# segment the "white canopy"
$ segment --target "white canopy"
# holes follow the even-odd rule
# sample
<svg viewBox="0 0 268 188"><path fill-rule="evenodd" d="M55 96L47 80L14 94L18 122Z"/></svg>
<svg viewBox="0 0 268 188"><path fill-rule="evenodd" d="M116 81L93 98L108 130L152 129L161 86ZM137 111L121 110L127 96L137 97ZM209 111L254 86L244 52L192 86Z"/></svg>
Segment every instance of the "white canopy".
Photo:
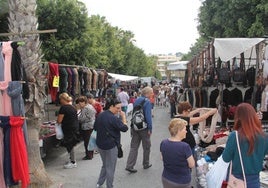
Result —
<svg viewBox="0 0 268 188"><path fill-rule="evenodd" d="M187 68L186 64L190 61L177 61L179 62L174 62L169 64L167 68L167 70L186 70Z"/></svg>
<svg viewBox="0 0 268 188"><path fill-rule="evenodd" d="M235 57L240 55L243 52L249 51L250 54L251 49L257 44L265 40L265 38L215 38L214 42L213 46L214 45L216 53L220 58L223 61L228 61Z"/></svg>
<svg viewBox="0 0 268 188"><path fill-rule="evenodd" d="M108 73L108 75L116 80L125 81L130 81L138 79L138 77L136 76L123 75L121 74Z"/></svg>

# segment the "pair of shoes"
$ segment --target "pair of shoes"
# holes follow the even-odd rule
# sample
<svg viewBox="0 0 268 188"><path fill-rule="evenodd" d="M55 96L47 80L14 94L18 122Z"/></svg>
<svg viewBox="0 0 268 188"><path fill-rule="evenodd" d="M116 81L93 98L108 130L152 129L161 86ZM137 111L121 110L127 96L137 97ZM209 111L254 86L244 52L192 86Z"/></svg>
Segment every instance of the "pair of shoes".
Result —
<svg viewBox="0 0 268 188"><path fill-rule="evenodd" d="M92 160L93 157L86 156L81 159L83 160Z"/></svg>
<svg viewBox="0 0 268 188"><path fill-rule="evenodd" d="M94 154L98 154L100 152L96 150L95 149Z"/></svg>
<svg viewBox="0 0 268 188"><path fill-rule="evenodd" d="M96 188L101 188L102 185L98 184L97 183Z"/></svg>
<svg viewBox="0 0 268 188"><path fill-rule="evenodd" d="M147 165L142 168L147 169L153 166L152 165L152 164L148 164L150 165Z"/></svg>
<svg viewBox="0 0 268 188"><path fill-rule="evenodd" d="M125 168L125 170L131 173L136 173L138 171L136 169L132 168Z"/></svg>
<svg viewBox="0 0 268 188"><path fill-rule="evenodd" d="M65 170L66 169L70 169L75 168L77 167L77 163L74 163L70 162L64 165Z"/></svg>

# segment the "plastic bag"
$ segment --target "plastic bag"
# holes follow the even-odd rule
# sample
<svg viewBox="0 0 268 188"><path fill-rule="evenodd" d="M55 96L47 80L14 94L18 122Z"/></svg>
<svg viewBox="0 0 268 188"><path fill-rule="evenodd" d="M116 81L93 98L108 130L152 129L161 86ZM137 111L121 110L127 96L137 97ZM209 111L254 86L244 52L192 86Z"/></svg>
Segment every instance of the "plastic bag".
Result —
<svg viewBox="0 0 268 188"><path fill-rule="evenodd" d="M61 124L56 124L55 126L56 138L59 140L63 139L64 135L63 133Z"/></svg>
<svg viewBox="0 0 268 188"><path fill-rule="evenodd" d="M207 185L208 188L221 188L223 181L226 180L227 173L229 165L229 162L227 163L223 161L222 156L220 156L211 168L207 173L206 175Z"/></svg>
<svg viewBox="0 0 268 188"><path fill-rule="evenodd" d="M95 150L96 146L97 148L96 143L96 135L97 137L96 132L94 129L91 134L90 139L88 145L88 149L87 147L88 151L91 151Z"/></svg>

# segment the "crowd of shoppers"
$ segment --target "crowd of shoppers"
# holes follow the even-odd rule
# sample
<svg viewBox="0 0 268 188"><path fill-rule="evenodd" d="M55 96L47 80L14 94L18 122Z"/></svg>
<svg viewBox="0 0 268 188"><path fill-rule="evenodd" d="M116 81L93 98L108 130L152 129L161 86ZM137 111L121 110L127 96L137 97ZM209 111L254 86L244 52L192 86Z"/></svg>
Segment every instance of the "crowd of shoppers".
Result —
<svg viewBox="0 0 268 188"><path fill-rule="evenodd" d="M191 188L191 173L196 164L195 157L196 142L190 127L205 121L210 117L218 112L217 108L199 108L193 109L189 101L186 101L183 95L183 89L178 87L170 88L159 86L157 92L152 87L146 86L141 88L133 93L126 92L125 88L120 88L120 92L117 95L107 98L104 110L101 105L90 92L85 96L81 96L76 99L76 109L72 104L73 99L66 92L59 95L61 105L57 119L57 123L62 125L64 136L63 145L68 150L70 160L63 168L73 168L77 166L75 156L74 147L77 143L77 132L80 124L85 150L85 159L93 159L93 151L88 151L87 148L89 138L93 129L97 132L96 144L102 161L102 165L97 183L97 187L101 187L106 181L106 188L112 188L117 160L118 147L121 143L121 132L125 132L130 129L131 140L125 170L131 173L137 173L136 164L140 145L142 142L143 154L142 164L144 169L149 169L152 165L150 158L152 132L153 128L154 106L165 106L168 101L170 108L169 114L171 118L168 128L171 137L162 140L160 146L161 157L163 161L162 183L164 188ZM231 132L222 155L224 162L233 162L232 172L238 179L243 179L236 142L236 136L235 131L237 131L239 136L239 142L245 169L245 180L248 187L260 187L259 172L262 170L263 160L268 151L268 138L263 131L261 122L254 108L249 103L243 103L238 105L235 114L233 132ZM129 102L133 103L134 108L145 100L143 111L147 128L142 130L135 130L130 123L130 127L127 126L127 109Z"/></svg>

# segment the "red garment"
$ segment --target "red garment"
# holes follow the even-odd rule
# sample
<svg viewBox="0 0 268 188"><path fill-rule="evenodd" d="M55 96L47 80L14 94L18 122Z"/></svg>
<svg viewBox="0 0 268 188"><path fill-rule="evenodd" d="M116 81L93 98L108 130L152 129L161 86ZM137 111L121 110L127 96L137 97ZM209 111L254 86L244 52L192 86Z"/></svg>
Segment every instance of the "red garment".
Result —
<svg viewBox="0 0 268 188"><path fill-rule="evenodd" d="M10 147L11 161L12 175L15 182L22 180L21 181L22 188L26 188L29 185L30 181L29 170L28 163L28 159L25 141L23 134L23 130L22 128L24 121L25 120L21 117L10 116L10 121L9 121L11 129L10 130Z"/></svg>
<svg viewBox="0 0 268 188"><path fill-rule="evenodd" d="M103 109L101 104L98 102L96 100L93 106L95 108L96 112L96 118L100 112L102 112Z"/></svg>
<svg viewBox="0 0 268 188"><path fill-rule="evenodd" d="M48 80L49 78L48 82L49 92L51 96L52 101L55 102L56 100L57 93L58 91L58 87L53 87L53 80L55 76L59 76L59 65L55 63L49 62L49 76Z"/></svg>

